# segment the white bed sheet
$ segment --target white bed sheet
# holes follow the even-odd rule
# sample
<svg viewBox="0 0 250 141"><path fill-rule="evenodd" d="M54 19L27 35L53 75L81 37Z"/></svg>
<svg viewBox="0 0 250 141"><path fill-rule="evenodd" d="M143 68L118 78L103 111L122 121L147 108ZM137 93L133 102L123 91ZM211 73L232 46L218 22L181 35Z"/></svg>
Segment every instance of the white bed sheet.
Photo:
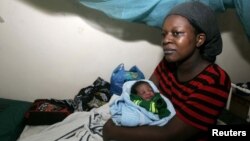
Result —
<svg viewBox="0 0 250 141"><path fill-rule="evenodd" d="M113 95L108 103L98 108L92 110L88 112L76 112L70 115L62 121L54 124L52 125L32 126L26 125L23 131L17 141L32 141L36 140L36 141L65 140L79 140L79 137L80 138L87 141L95 141L99 140L102 141L102 127L107 120L111 117L109 110L109 106L110 102L112 102L119 96L115 95ZM70 139L67 138L70 136ZM86 138L86 134L87 132L87 136ZM81 126L80 128L78 127Z"/></svg>
<svg viewBox="0 0 250 141"><path fill-rule="evenodd" d="M44 125L34 126L26 125L23 131L22 132L22 133L18 139L17 141L22 140L25 138L26 138L32 135L37 134L41 132L45 129L49 127L51 125Z"/></svg>

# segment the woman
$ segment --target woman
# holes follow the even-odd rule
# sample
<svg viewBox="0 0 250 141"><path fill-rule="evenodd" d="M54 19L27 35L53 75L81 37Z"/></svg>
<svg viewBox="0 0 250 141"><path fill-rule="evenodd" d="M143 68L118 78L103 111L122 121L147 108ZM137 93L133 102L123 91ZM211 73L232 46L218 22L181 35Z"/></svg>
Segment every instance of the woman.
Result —
<svg viewBox="0 0 250 141"><path fill-rule="evenodd" d="M132 128L115 126L111 120L108 120L104 126L103 133L104 140L145 141L191 140L206 140L209 135L208 132L211 127L216 124L217 118L226 104L231 82L229 77L226 72L215 63L216 57L222 50L222 41L220 32L216 23L216 18L213 12L210 8L199 2L189 2L178 5L169 12L162 27L162 44L164 53L164 57L155 70L150 79L154 82L159 89L161 93L171 100L176 110L176 114L164 127L150 126L136 127Z"/></svg>

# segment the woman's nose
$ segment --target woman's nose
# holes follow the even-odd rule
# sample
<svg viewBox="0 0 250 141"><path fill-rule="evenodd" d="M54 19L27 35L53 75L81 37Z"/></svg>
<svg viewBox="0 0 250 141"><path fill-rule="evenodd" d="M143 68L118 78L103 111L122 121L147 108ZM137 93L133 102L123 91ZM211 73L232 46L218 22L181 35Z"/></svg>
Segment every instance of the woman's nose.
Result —
<svg viewBox="0 0 250 141"><path fill-rule="evenodd" d="M162 40L162 43L163 45L168 43L172 41L172 35L170 33L166 33Z"/></svg>

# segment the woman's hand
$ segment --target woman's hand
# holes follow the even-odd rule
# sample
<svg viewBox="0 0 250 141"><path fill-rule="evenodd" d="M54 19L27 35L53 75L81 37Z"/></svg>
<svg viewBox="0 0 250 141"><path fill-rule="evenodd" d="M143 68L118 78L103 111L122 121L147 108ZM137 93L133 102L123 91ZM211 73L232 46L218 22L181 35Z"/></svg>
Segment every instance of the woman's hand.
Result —
<svg viewBox="0 0 250 141"><path fill-rule="evenodd" d="M110 134L112 134L112 132L116 126L113 122L112 119L110 119L104 124L103 131L103 140L106 141L110 140Z"/></svg>

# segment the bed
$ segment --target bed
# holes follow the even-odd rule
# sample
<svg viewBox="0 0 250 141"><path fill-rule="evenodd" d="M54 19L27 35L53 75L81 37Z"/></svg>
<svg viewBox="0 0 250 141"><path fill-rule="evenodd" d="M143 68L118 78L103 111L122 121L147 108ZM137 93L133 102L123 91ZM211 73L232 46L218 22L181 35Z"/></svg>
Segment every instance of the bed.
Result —
<svg viewBox="0 0 250 141"><path fill-rule="evenodd" d="M241 100L235 100L235 98L240 97L242 98L240 99L249 99L250 97L250 82L246 82L248 83L237 83L238 84L231 83L231 88L226 106L219 118L218 120L218 124L223 125L230 124L228 125L243 124L250 124L250 103L248 102L244 102ZM242 115L245 106L245 111L246 111L244 116L242 116ZM247 84L249 85L244 87L245 84ZM246 107L246 104L247 105L249 106ZM241 114L239 114L240 112ZM239 110L240 109L242 110Z"/></svg>
<svg viewBox="0 0 250 141"><path fill-rule="evenodd" d="M110 118L109 109L109 104L115 100L119 96L113 95L109 101L109 102L97 108L93 108L91 111L75 112L67 117L62 121L51 125L39 125L35 126L29 125L25 125L24 120L24 116L25 112L29 109L32 103L30 102L14 100L6 99L0 99L0 119L1 125L0 130L0 141L29 141L60 140L73 140L96 141L102 141L102 128L105 122ZM249 95L249 90L243 89L232 83L232 88L227 105L222 115L218 121L218 124L249 124L249 121L240 118L236 116L229 112L232 94L233 90L237 89Z"/></svg>
<svg viewBox="0 0 250 141"><path fill-rule="evenodd" d="M70 115L65 119L61 122L48 126L25 126L25 127L18 141L32 141L37 140L35 141L50 140L73 140L96 141L102 141L102 128L104 124L110 117L109 108L109 104L115 100L119 96L113 95L108 103L98 108L94 108L94 109L88 112L76 112ZM225 109L219 119L217 124L249 124L249 121L241 118L231 113L230 110L231 98L235 89L242 91L248 95L245 96L250 96L250 91L246 89L239 87L232 83L232 86L227 104Z"/></svg>
<svg viewBox="0 0 250 141"><path fill-rule="evenodd" d="M84 111L80 112L75 112L70 115L63 120L63 121L50 125L42 125L36 126L26 125L23 131L17 141L42 141L47 140L45 141L53 140L57 141L58 140L71 140L98 141L102 141L102 128L105 122L110 118L109 107L109 103L107 103L98 108L95 108L87 112ZM109 102L111 102L119 96L115 95L113 96L112 96Z"/></svg>
<svg viewBox="0 0 250 141"><path fill-rule="evenodd" d="M118 95L114 95L111 99L110 90L110 84L99 76L92 84L88 86L81 89L77 95L72 99L63 99L65 100L54 99L36 100L34 101L25 115L25 121L26 125L22 132L17 140L20 141L38 141L63 140L76 140L93 141L97 141L102 140L102 129L105 122L110 118L109 109L109 102L112 102ZM53 119L59 119L53 117L57 116L61 116L62 113L57 111L66 112L60 110L62 106L62 103L64 108L66 106L74 109L72 112L61 120L50 120ZM51 106L51 104L60 108L51 111ZM49 109L49 111L44 107L44 103ZM37 116L31 116L31 113L35 114ZM34 119L32 118L38 118L40 121ZM51 101L50 106L47 105ZM41 104L40 102L46 102ZM41 105L43 107L40 109ZM35 102L38 101L38 103Z"/></svg>

